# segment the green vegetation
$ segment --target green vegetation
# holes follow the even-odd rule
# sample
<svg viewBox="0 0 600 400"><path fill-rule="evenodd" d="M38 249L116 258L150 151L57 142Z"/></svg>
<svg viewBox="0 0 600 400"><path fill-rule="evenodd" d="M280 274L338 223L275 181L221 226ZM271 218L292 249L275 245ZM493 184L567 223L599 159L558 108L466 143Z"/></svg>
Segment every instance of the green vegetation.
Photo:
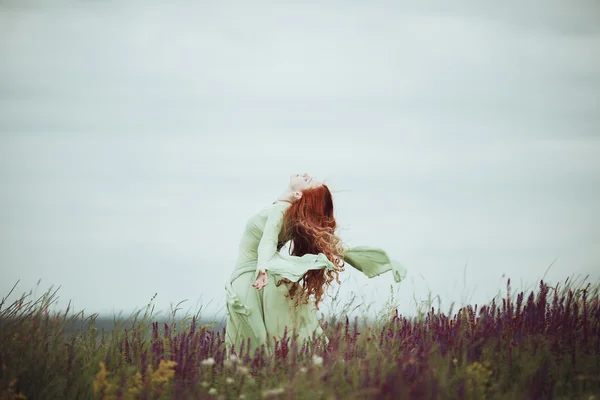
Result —
<svg viewBox="0 0 600 400"><path fill-rule="evenodd" d="M327 338L315 338L309 343L297 343L292 334L286 336L271 350L248 354L243 347L230 356L225 352L223 331L215 331L209 326L198 326L196 316L159 323L153 320L152 312L137 313L130 326L98 330L95 325L95 315L86 318L80 313L69 316L69 309L60 313L48 311L56 298L56 290L34 300L25 295L11 304L0 303L0 399L185 399L210 398L237 399L271 398L324 399L403 398L426 399L504 399L527 398L600 399L600 322L599 285L569 282L551 287L542 281L536 291L512 295L509 280L506 295L484 306L466 306L447 314L431 308L412 318L394 313L366 325L339 314L323 324Z"/></svg>

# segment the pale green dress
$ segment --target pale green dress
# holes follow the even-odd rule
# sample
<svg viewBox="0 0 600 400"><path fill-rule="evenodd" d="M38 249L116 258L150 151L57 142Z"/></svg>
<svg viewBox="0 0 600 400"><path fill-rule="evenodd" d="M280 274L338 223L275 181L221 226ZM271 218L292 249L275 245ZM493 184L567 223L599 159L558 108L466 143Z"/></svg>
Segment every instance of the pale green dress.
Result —
<svg viewBox="0 0 600 400"><path fill-rule="evenodd" d="M229 350L233 347L237 353L243 341L245 348L249 338L251 345L251 355L258 346L265 344L269 352L272 348L273 338L280 339L287 328L289 337L294 331L300 342L309 338L315 333L320 336L322 331L317 319L313 302L294 308L294 301L288 297L288 285L284 284L277 286L276 282L283 278L293 282L299 281L307 271L318 269L335 269L333 265L324 254L309 254L299 257L281 254L278 250L278 244L281 240L283 217L290 204L282 202L271 205L252 217L248 220L239 246L239 255L232 275L226 284L227 310L226 345ZM347 249L344 254L345 262L371 278L387 271L392 271L395 281L399 282L406 277L406 269L398 263L390 259L383 250L364 246ZM268 285L259 291L253 287L259 269L266 269L268 278Z"/></svg>

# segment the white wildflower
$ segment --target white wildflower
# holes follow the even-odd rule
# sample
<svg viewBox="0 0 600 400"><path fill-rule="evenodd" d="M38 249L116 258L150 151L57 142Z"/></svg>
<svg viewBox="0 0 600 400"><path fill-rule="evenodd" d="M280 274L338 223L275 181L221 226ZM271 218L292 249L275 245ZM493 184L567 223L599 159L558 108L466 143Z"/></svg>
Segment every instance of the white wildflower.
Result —
<svg viewBox="0 0 600 400"><path fill-rule="evenodd" d="M302 366L299 370L299 372L303 374L307 372L308 370L307 368L303 366L303 368Z"/></svg>
<svg viewBox="0 0 600 400"><path fill-rule="evenodd" d="M215 362L214 358L210 357L206 359L202 361L201 360L201 364L205 366L211 366L215 364Z"/></svg>
<svg viewBox="0 0 600 400"><path fill-rule="evenodd" d="M232 363L236 363L239 359L235 354L231 354L229 358L229 359Z"/></svg>
<svg viewBox="0 0 600 400"><path fill-rule="evenodd" d="M206 388L210 386L210 384L208 382L204 381L203 381L199 384L204 388Z"/></svg>
<svg viewBox="0 0 600 400"><path fill-rule="evenodd" d="M215 388L211 388L208 392L208 394L212 395L216 395L217 394L217 390Z"/></svg>
<svg viewBox="0 0 600 400"><path fill-rule="evenodd" d="M223 363L224 367L229 369L233 367L233 362L229 360L225 360Z"/></svg>
<svg viewBox="0 0 600 400"><path fill-rule="evenodd" d="M321 366L323 363L323 358L321 356L313 355L312 360L314 365L317 366Z"/></svg>
<svg viewBox="0 0 600 400"><path fill-rule="evenodd" d="M229 377L226 378L226 383L228 384L232 384L236 381L233 378Z"/></svg>
<svg viewBox="0 0 600 400"><path fill-rule="evenodd" d="M245 366L239 366L237 369L239 373L241 373L243 375L247 375L249 372L249 368Z"/></svg>

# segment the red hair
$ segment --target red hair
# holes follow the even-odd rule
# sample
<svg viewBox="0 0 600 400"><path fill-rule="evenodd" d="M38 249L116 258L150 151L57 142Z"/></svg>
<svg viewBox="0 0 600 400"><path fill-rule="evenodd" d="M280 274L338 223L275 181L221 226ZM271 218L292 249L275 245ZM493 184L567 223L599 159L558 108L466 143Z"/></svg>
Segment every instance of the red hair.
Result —
<svg viewBox="0 0 600 400"><path fill-rule="evenodd" d="M314 296L316 309L321 301L324 293L334 280L339 283L338 276L344 265L343 256L343 247L340 239L335 233L337 226L334 214L334 208L332 196L328 186L324 185L304 191L301 198L289 207L284 217L284 228L285 237L293 242L290 248L290 254L296 256L323 253L330 261L336 265L337 270L328 270L324 269L308 271L299 282L291 284L289 292L290 297L295 297L295 306L308 303L311 296Z"/></svg>

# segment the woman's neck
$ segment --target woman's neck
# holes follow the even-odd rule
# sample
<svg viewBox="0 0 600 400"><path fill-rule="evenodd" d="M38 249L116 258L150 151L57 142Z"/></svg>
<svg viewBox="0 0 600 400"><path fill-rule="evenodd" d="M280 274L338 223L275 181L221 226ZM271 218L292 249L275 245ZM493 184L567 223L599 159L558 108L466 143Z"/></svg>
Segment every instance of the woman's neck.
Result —
<svg viewBox="0 0 600 400"><path fill-rule="evenodd" d="M281 199L277 199L277 200L273 202L273 204L286 203L293 204L293 202L286 200Z"/></svg>
<svg viewBox="0 0 600 400"><path fill-rule="evenodd" d="M296 200L294 196L294 192L289 188L288 187L281 195L277 197L277 199L274 203L282 202L286 202L292 204Z"/></svg>

